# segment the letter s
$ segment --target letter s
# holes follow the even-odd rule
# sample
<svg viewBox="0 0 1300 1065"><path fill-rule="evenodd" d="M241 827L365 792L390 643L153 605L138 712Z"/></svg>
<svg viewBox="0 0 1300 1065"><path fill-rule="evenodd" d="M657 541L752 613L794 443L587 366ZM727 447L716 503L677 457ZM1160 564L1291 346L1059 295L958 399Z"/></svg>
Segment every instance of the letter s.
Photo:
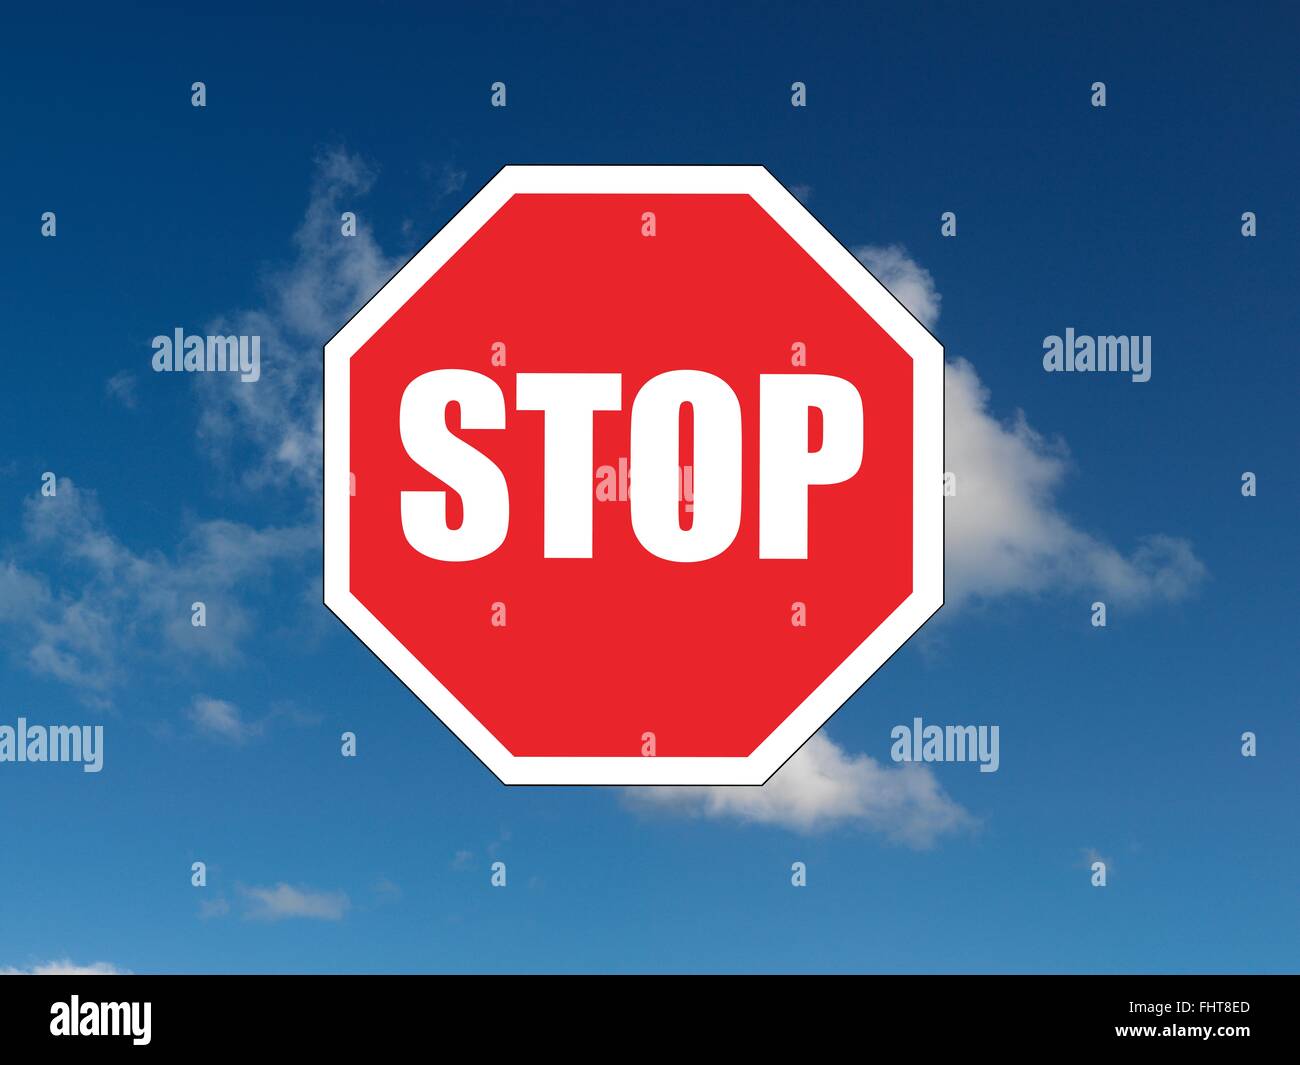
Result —
<svg viewBox="0 0 1300 1065"><path fill-rule="evenodd" d="M449 529L446 519L446 492L438 490L401 492L401 516L404 535L413 548L428 557L443 561L470 561L489 555L503 543L509 524L509 494L503 473L489 458L450 432L446 425L446 407L452 401L460 404L462 429L504 429L505 423L504 396L495 382L484 375L468 370L446 369L423 373L408 384L400 402L399 425L403 445L412 460L460 494L463 505L463 519L459 529Z"/></svg>

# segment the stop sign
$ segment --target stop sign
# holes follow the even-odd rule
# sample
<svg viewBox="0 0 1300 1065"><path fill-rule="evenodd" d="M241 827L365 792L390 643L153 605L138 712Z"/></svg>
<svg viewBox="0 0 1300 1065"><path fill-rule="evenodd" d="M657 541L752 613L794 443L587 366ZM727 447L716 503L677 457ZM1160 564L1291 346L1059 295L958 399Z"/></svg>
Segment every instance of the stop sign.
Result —
<svg viewBox="0 0 1300 1065"><path fill-rule="evenodd" d="M512 166L504 169L325 346L325 604L504 782L514 784L761 784L942 605L943 354L939 343L761 166Z"/></svg>

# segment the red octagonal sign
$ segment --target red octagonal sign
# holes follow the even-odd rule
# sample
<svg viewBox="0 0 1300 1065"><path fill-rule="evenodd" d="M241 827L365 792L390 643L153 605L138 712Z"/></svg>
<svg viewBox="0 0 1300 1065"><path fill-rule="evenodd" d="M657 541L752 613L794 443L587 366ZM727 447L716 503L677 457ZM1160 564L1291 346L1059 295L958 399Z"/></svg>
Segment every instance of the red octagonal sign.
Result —
<svg viewBox="0 0 1300 1065"><path fill-rule="evenodd" d="M503 170L325 346L325 604L503 781L513 784L762 784L942 603L943 354L939 343L762 167L520 166Z"/></svg>

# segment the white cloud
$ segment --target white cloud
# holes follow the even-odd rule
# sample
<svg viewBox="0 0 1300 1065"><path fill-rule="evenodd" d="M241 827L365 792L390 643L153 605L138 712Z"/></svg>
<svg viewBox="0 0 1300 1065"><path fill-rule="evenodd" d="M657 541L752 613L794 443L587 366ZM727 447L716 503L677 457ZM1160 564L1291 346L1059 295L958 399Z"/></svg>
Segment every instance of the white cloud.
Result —
<svg viewBox="0 0 1300 1065"><path fill-rule="evenodd" d="M971 363L957 357L947 363L945 373L946 468L955 475L956 494L945 501L946 582L944 615L970 599L1078 588L1107 600L1135 603L1180 600L1204 578L1205 569L1186 540L1159 533L1143 535L1128 555L1078 526L1057 506L1054 496L1072 467L1065 442L1049 439L1031 427L1022 411L1001 419L991 410L991 397ZM861 247L854 253L925 326L934 327L942 301L930 273L914 261L901 246Z"/></svg>
<svg viewBox="0 0 1300 1065"><path fill-rule="evenodd" d="M1049 441L1033 429L1021 411L1002 421L990 413L990 395L969 363L959 359L949 362L946 369L946 425L947 467L955 476L956 494L945 501L946 611L971 599L1080 588L1086 595L1133 604L1177 600L1189 594L1206 574L1188 541L1159 533L1143 536L1128 554L1074 524L1053 499L1071 467L1063 443Z"/></svg>
<svg viewBox="0 0 1300 1065"><path fill-rule="evenodd" d="M876 246L866 245L854 249L854 254L883 285L928 328L932 328L940 313L941 297L928 270L921 266L899 245Z"/></svg>
<svg viewBox="0 0 1300 1065"><path fill-rule="evenodd" d="M259 722L249 722L244 719L239 708L230 702L201 695L195 698L189 712L189 717L199 731L228 741L235 744L242 744L263 733L263 724Z"/></svg>
<svg viewBox="0 0 1300 1065"><path fill-rule="evenodd" d="M130 973L108 962L96 962L89 964L79 964L65 958L40 963L24 969L9 967L0 970L1 975L125 975Z"/></svg>
<svg viewBox="0 0 1300 1065"><path fill-rule="evenodd" d="M304 888L295 888L283 882L271 887L259 887L239 888L246 900L245 918L254 920L275 921L292 918L302 918L326 920L340 920L350 907L350 900L344 892L319 892Z"/></svg>
<svg viewBox="0 0 1300 1065"><path fill-rule="evenodd" d="M650 787L628 788L624 794L629 806L646 811L661 811L695 817L725 818L813 833L849 822L881 833L893 841L918 848L930 847L939 837L974 825L974 819L942 791L930 767L914 764L886 767L866 755L850 755L820 732L811 738L763 787L718 786Z"/></svg>

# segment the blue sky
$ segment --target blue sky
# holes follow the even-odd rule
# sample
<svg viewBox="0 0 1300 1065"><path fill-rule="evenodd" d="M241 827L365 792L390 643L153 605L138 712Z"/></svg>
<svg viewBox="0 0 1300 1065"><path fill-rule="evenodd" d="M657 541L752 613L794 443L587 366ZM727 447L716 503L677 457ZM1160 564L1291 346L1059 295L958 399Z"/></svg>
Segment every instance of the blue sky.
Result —
<svg viewBox="0 0 1300 1065"><path fill-rule="evenodd" d="M1147 13L1094 4L1076 14L848 5L666 6L655 13L505 3L478 17L386 3L267 18L142 13L18 23L0 44L7 163L1 173L7 381L0 393L0 722L103 723L105 769L0 763L0 970L100 964L127 971L1295 971L1300 953L1300 861L1297 857L1295 338L1298 122L1295 10L1199 4ZM949 356L948 465L960 478L948 511L948 604L762 792L505 789L319 603L318 346L501 165L512 162L763 162L939 335ZM245 388L149 371L153 335L218 325L264 335L263 380ZM1001 768L892 766L889 729L913 719L1000 726ZM1152 380L1043 373L1043 337L1065 331L1151 335ZM338 240L340 211L358 212L360 236ZM208 603L208 628L189 626L190 601ZM1107 887L1091 887L1089 861L1108 861ZM339 757L342 731L357 732L358 757ZM488 107L495 80L507 82L509 107ZM808 107L789 106L792 81L808 83ZM940 237L941 212L957 213L958 237ZM1109 603L1106 629L1089 624L1095 599ZM507 863L508 887L489 887L494 860ZM1257 212L1259 236L1241 236L1241 212ZM790 886L791 862L807 863L808 887ZM207 83L208 107L189 106L193 81ZM1258 734L1258 757L1240 756L1244 730ZM60 478L55 499L39 496L44 471ZM208 863L207 887L190 886L194 860ZM40 236L43 211L57 212L57 237ZM1104 110L1088 103L1096 80L1108 85ZM1240 494L1245 470L1258 474L1258 496Z"/></svg>

